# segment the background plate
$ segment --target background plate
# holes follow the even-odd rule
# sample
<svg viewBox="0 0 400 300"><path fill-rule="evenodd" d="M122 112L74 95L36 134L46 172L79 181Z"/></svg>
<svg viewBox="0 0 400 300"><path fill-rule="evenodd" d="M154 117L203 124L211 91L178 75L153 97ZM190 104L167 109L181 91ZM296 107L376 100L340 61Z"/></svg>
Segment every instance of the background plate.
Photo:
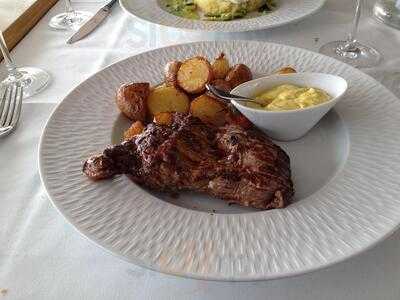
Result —
<svg viewBox="0 0 400 300"><path fill-rule="evenodd" d="M250 17L228 21L210 21L192 20L176 16L164 10L160 4L160 0L120 0L120 5L130 14L143 20L165 26L188 30L219 32L238 32L249 31L272 28L299 21L304 18L309 16L318 11L324 4L326 0L279 0L277 9L274 11L265 15L254 17Z"/></svg>
<svg viewBox="0 0 400 300"><path fill-rule="evenodd" d="M57 107L50 118L42 135L39 152L39 165L42 181L54 205L80 232L103 247L131 262L159 271L184 276L217 280L261 280L294 275L317 269L345 259L372 246L395 230L400 222L400 203L399 199L400 165L400 104L398 99L375 80L358 70L330 58L301 49L276 44L247 41L225 41L221 42L203 42L167 47L134 56L110 66L89 78L69 94ZM295 182L298 191L295 202L285 209L268 211L253 211L243 210L208 212L207 207L200 209L186 208L142 189L123 176L108 181L92 182L81 173L82 163L89 155L101 151L118 134L121 118L114 102L115 91L121 83L131 81L149 81L155 84L162 80L161 69L171 59L181 59L196 55L214 57L223 50L232 63L244 62L258 75L267 74L284 65L292 65L299 71L322 72L340 75L349 81L348 95L320 123L309 135L293 144L284 144L292 159ZM322 177L326 178L311 189L304 189L303 183L314 183ZM296 157L308 154L308 162Z"/></svg>

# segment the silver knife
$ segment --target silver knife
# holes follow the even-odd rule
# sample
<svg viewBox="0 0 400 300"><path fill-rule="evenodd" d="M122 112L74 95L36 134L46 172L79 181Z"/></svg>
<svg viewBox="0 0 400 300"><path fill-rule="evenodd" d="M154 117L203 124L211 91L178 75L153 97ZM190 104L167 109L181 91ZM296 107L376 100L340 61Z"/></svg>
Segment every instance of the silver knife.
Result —
<svg viewBox="0 0 400 300"><path fill-rule="evenodd" d="M77 32L76 32L71 36L67 42L69 44L71 44L78 41L82 39L95 30L110 13L113 5L118 1L116 0L112 0L109 2L101 8L98 12L79 28Z"/></svg>

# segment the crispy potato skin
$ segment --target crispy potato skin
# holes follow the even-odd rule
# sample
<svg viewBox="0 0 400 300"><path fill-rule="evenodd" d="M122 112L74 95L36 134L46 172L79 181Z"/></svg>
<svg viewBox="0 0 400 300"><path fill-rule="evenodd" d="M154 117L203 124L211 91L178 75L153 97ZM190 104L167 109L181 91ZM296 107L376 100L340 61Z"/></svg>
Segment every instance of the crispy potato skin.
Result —
<svg viewBox="0 0 400 300"><path fill-rule="evenodd" d="M241 84L248 81L252 80L252 75L251 71L246 65L242 64L238 64L234 66L233 66L228 73L225 79L230 85L232 89Z"/></svg>
<svg viewBox="0 0 400 300"><path fill-rule="evenodd" d="M143 132L145 127L141 121L137 121L133 123L130 128L127 129L124 133L124 140L128 140L131 139L137 135L138 135Z"/></svg>
<svg viewBox="0 0 400 300"><path fill-rule="evenodd" d="M230 69L229 61L226 58L224 54L225 53L221 53L214 61L211 66L212 66L212 68L213 74L215 79L224 79L228 73Z"/></svg>
<svg viewBox="0 0 400 300"><path fill-rule="evenodd" d="M188 113L190 104L189 101L189 97L185 93L178 89L174 87L168 86L161 86L152 90L148 98L147 103L148 111L152 118L157 114L163 112L175 112Z"/></svg>
<svg viewBox="0 0 400 300"><path fill-rule="evenodd" d="M205 123L210 123L215 125L220 126L224 125L226 121L227 106L216 99L211 97L206 94L203 94L192 101L190 108L190 113L194 116L199 118Z"/></svg>
<svg viewBox="0 0 400 300"><path fill-rule="evenodd" d="M177 76L178 71L180 67L183 64L179 61L171 61L166 64L164 68L164 79L167 86L171 86L178 87Z"/></svg>
<svg viewBox="0 0 400 300"><path fill-rule="evenodd" d="M173 116L171 112L163 112L156 114L154 117L153 122L156 124L168 126L172 124L173 118Z"/></svg>
<svg viewBox="0 0 400 300"><path fill-rule="evenodd" d="M177 80L179 87L189 94L195 94L203 92L205 89L205 85L210 82L213 78L213 72L210 64L205 58L201 57L193 57L183 62L179 69L177 73Z"/></svg>
<svg viewBox="0 0 400 300"><path fill-rule="evenodd" d="M285 67L281 68L274 72L274 74L286 74L297 73L297 72L294 68L287 66L289 67Z"/></svg>
<svg viewBox="0 0 400 300"><path fill-rule="evenodd" d="M231 90L230 84L223 79L216 79L212 81L211 84L212 85L226 92L230 92ZM219 98L210 92L208 91L207 90L206 94L211 97L218 99L219 99ZM223 102L225 100L220 99Z"/></svg>
<svg viewBox="0 0 400 300"><path fill-rule="evenodd" d="M118 89L116 97L116 103L121 112L125 115L132 120L136 120L145 121L147 112L147 104L146 106L147 99L150 93L150 87L149 83L127 83L129 84L124 84Z"/></svg>

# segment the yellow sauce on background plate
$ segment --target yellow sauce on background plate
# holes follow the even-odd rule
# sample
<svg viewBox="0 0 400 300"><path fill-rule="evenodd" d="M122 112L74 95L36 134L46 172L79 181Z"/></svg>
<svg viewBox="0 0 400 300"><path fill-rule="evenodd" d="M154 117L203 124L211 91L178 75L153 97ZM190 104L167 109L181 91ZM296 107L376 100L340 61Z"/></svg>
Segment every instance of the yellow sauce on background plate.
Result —
<svg viewBox="0 0 400 300"><path fill-rule="evenodd" d="M251 102L247 102L246 105L252 108L273 111L282 111L302 109L318 105L327 102L333 98L326 92L320 89L311 87L303 87L290 84L283 84L265 91L255 97L255 99L259 104Z"/></svg>

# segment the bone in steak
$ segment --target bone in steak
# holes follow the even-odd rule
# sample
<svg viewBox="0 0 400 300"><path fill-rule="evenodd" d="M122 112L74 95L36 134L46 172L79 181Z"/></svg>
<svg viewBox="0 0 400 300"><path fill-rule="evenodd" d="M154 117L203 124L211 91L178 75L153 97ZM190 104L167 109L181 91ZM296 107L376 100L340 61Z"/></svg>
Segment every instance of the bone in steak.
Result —
<svg viewBox="0 0 400 300"><path fill-rule="evenodd" d="M102 154L91 157L84 163L83 172L89 177L95 180L109 178L117 174L129 174L133 180L139 184L158 191L175 192L189 190L203 192L239 205L248 206L260 209L282 208L289 203L294 193L291 177L289 158L283 150L262 133L254 129L246 130L236 125L227 125L223 127L217 127L205 124L195 117L176 113L171 126L163 126L155 124L149 124L143 133L121 144L108 147Z"/></svg>

